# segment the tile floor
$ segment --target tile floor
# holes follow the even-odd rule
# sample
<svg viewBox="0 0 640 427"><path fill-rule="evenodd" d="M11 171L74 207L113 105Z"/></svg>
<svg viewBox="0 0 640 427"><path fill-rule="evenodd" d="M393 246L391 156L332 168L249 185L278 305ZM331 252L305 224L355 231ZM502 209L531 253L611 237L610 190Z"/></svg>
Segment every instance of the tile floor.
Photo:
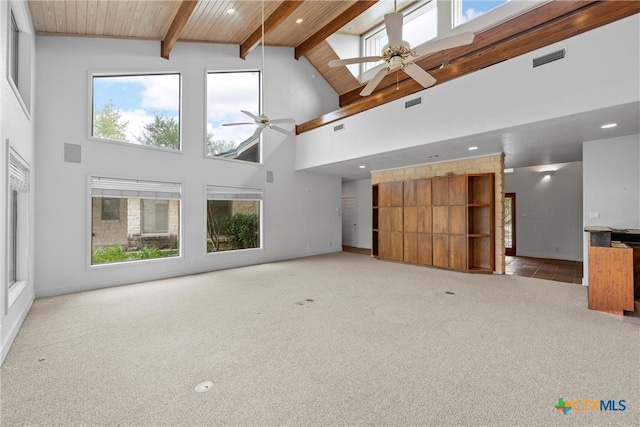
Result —
<svg viewBox="0 0 640 427"><path fill-rule="evenodd" d="M537 278L569 283L581 284L583 273L583 262L560 260L522 257L506 256L506 274Z"/></svg>

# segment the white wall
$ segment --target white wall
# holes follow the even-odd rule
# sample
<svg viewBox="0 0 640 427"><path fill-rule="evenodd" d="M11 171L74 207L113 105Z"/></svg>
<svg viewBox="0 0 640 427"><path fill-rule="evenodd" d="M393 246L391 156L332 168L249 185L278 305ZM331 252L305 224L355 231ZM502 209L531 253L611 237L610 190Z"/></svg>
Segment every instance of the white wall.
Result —
<svg viewBox="0 0 640 427"><path fill-rule="evenodd" d="M371 241L372 235L371 231L372 225L371 210L372 202L371 179L351 181L342 183L342 197L357 197L357 222L354 247L371 249Z"/></svg>
<svg viewBox="0 0 640 427"><path fill-rule="evenodd" d="M513 174L505 174L505 193L516 193L516 255L543 258L583 261L583 231L582 214L583 210L582 179L582 162L567 163L523 168L516 168ZM546 178L540 174L540 170L555 170L554 175Z"/></svg>
<svg viewBox="0 0 640 427"><path fill-rule="evenodd" d="M203 157L205 119L205 74L207 70L260 69L261 53L256 49L246 60L239 59L237 46L185 43L178 43L171 52L171 60L160 59L160 42L39 36L36 43L38 59L36 100L38 117L36 132L37 193L35 275L37 296L46 296L179 275L336 251L341 249L341 223L335 212L341 205L341 178L294 171L294 138L266 130L263 152L264 165ZM91 268L87 265L90 249L90 233L88 177L94 175L175 181L183 184L182 225L182 257ZM89 139L90 91L90 72L179 71L182 75L182 130L183 152L177 153ZM205 254L206 226L204 188L206 184L264 188L264 248L213 254ZM271 118L290 117L302 122L336 109L338 96L324 80L311 77L317 74L305 59L295 61L292 48L266 48L264 110ZM63 143L79 144L82 148L82 164L63 163ZM266 171L273 171L274 183L266 183Z"/></svg>
<svg viewBox="0 0 640 427"><path fill-rule="evenodd" d="M19 295L13 295L9 304L7 261L7 186L7 147L9 143L29 165L31 184L34 176L34 122L33 99L35 75L35 40L28 7L26 2L11 2L1 1L0 6L0 159L0 240L0 274L2 286L0 290L0 362L4 359L34 299L34 269L33 265L34 231L34 193L32 183L28 202L28 222L24 230L28 244L24 251L19 249L21 259L26 258L26 277L18 277L27 280L26 286L22 287ZM7 76L8 46L8 30L10 26L10 8L12 8L19 28L23 33L20 38L22 52L21 59L27 59L25 73L20 73L19 78L28 85L23 90L25 99L20 100Z"/></svg>
<svg viewBox="0 0 640 427"><path fill-rule="evenodd" d="M633 135L624 137L584 142L583 147L583 194L584 199L583 218L584 226L605 226L624 229L640 229L640 135ZM583 284L588 285L588 263L585 261ZM587 235L583 236L584 253L587 254ZM590 213L597 213L600 218L591 218Z"/></svg>
<svg viewBox="0 0 640 427"><path fill-rule="evenodd" d="M483 133L638 101L640 97L640 42L638 37L630 37L639 33L640 15L635 15L531 52L420 92L423 104L429 108L404 109L406 97L342 120L345 126L344 130L333 133L334 123L303 133L297 137L296 168L301 169L384 153L394 150ZM533 69L531 64L532 58L566 47L568 57L552 65ZM601 67L593 64L616 64ZM402 126L389 126L397 122Z"/></svg>

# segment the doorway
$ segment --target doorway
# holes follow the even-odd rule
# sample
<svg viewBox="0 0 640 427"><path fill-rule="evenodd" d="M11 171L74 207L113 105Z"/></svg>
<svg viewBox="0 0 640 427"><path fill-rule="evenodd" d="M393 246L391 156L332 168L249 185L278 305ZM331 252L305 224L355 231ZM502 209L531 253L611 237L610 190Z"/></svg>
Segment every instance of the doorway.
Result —
<svg viewBox="0 0 640 427"><path fill-rule="evenodd" d="M504 200L504 236L505 256L516 256L516 193L505 193Z"/></svg>
<svg viewBox="0 0 640 427"><path fill-rule="evenodd" d="M357 197L346 197L342 199L342 246L356 246L357 209Z"/></svg>

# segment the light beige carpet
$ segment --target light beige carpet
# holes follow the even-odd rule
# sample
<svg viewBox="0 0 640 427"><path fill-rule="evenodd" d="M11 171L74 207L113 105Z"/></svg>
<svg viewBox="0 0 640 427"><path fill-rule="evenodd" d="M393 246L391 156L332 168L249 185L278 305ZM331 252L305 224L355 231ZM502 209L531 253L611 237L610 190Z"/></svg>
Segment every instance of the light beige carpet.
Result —
<svg viewBox="0 0 640 427"><path fill-rule="evenodd" d="M1 369L1 425L187 425L290 425L575 425L640 425L640 326L587 309L587 289L578 285L511 276L472 275L380 261L359 254L339 253L37 300ZM624 400L626 411L578 411L580 404L566 415L554 408L561 396L565 401L592 400ZM194 386L206 380L213 381L213 387L206 393L195 393Z"/></svg>

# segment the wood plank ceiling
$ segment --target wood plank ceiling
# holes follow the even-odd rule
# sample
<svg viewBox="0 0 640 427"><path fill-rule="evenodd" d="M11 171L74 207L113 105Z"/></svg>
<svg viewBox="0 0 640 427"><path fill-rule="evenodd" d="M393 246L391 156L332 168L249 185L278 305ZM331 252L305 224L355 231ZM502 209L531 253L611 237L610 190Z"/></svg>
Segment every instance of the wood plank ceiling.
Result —
<svg viewBox="0 0 640 427"><path fill-rule="evenodd" d="M168 59L176 41L234 44L239 46L239 57L244 58L261 42L263 6L265 45L293 47L296 58L305 57L340 95L341 109L296 127L298 133L338 120L424 89L401 72L398 83L396 73L385 78L371 96L363 98L358 95L365 83L360 83L345 67L329 68L328 62L339 57L324 39L337 32L359 35L380 24L385 14L393 11L394 6L392 1L338 0L327 1L309 0L292 1L286 0L249 1L245 0L170 0L156 1L134 0L28 0L36 34L90 37L108 37L160 41L159 55ZM617 20L640 12L640 1L553 0L512 19L477 34L473 44L437 53L420 60L416 63L435 77L438 84ZM414 3L418 0L397 0L398 11ZM449 60L449 66L440 68L445 57Z"/></svg>

